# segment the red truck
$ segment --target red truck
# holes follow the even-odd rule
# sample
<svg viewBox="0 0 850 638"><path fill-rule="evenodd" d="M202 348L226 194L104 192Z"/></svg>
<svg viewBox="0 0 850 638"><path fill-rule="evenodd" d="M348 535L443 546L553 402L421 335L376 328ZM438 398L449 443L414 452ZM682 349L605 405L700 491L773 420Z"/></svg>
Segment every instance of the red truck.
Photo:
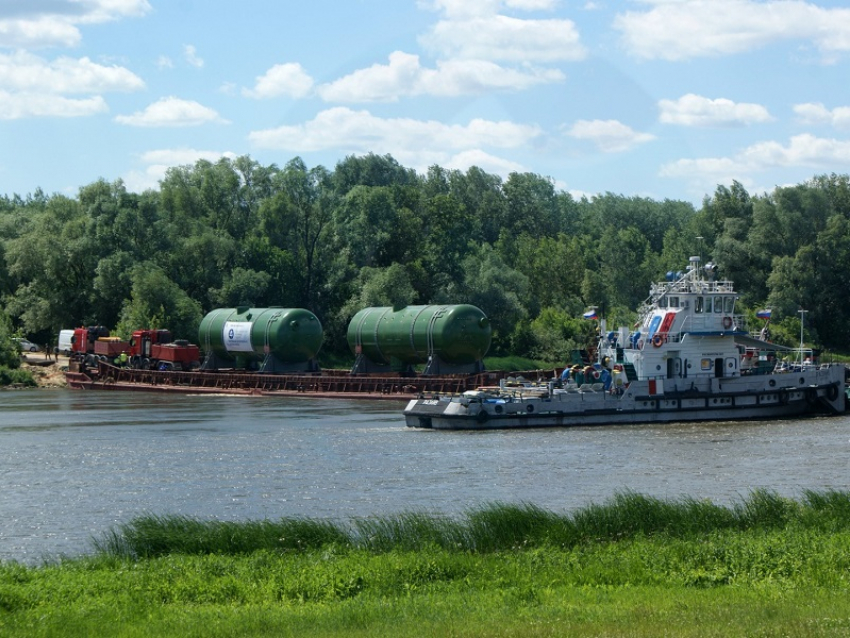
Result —
<svg viewBox="0 0 850 638"><path fill-rule="evenodd" d="M184 340L173 340L171 332L167 330L136 330L133 334L129 343L129 365L134 368L147 369L174 370L190 370L199 367L200 354L199 347Z"/></svg>
<svg viewBox="0 0 850 638"><path fill-rule="evenodd" d="M71 342L71 355L93 367L100 361L133 367L139 369L176 370L191 370L199 367L200 354L198 346L183 340L173 340L170 330L156 330L146 329L134 331L129 342L116 337L110 337L107 329L101 325L92 327L75 329Z"/></svg>

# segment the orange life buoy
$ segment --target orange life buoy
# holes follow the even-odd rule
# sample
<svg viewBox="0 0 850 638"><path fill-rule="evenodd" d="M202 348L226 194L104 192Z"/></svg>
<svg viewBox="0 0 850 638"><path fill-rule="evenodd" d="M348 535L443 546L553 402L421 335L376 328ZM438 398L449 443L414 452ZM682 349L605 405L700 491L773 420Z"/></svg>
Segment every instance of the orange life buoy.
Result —
<svg viewBox="0 0 850 638"><path fill-rule="evenodd" d="M724 329L728 329L727 330L731 328L733 324L731 317L727 316L723 318L723 325Z"/></svg>
<svg viewBox="0 0 850 638"><path fill-rule="evenodd" d="M664 343L664 339L663 338L660 334L656 334L653 338L652 340L653 346L658 347L659 347Z"/></svg>

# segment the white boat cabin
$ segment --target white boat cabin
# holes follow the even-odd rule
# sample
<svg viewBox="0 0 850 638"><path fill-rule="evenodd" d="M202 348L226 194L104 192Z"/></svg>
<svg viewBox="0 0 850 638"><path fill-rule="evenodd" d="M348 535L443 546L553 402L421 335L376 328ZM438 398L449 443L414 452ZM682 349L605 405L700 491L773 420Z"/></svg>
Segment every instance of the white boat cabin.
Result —
<svg viewBox="0 0 850 638"><path fill-rule="evenodd" d="M741 376L741 353L735 341L735 335L746 334L742 319L734 314L737 297L731 282L715 280L716 266L710 262L700 269L698 257L691 257L687 273L668 273L667 281L653 284L650 291L650 296L640 310L640 318L633 332L623 326L616 332L606 333L604 325L600 326L603 337L600 349L601 360L608 356L608 361L620 361L633 367L636 378L640 380L654 380L682 388L686 385L675 381L705 377L724 378Z"/></svg>

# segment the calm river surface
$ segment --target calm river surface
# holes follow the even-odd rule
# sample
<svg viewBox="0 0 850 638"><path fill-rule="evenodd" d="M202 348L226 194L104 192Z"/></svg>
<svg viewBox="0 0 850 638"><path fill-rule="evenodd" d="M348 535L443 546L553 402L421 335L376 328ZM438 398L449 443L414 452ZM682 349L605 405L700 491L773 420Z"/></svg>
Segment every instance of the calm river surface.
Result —
<svg viewBox="0 0 850 638"><path fill-rule="evenodd" d="M0 560L30 562L91 551L91 541L117 524L144 514L179 514L232 521L290 516L341 519L413 511L454 514L492 502L528 502L562 513L590 503L601 503L618 492L629 490L663 498L696 497L727 505L762 487L796 498L806 489L850 489L850 416L804 420L583 428L472 433L420 431L406 428L400 413L404 403L216 396L166 396L154 394L37 390L0 392Z"/></svg>

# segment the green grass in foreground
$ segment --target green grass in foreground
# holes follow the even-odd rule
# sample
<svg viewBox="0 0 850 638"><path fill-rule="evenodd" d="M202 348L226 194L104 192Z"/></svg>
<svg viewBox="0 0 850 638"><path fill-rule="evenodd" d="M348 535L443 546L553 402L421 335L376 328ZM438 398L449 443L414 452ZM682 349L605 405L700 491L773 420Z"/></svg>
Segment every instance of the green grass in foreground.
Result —
<svg viewBox="0 0 850 638"><path fill-rule="evenodd" d="M697 500L664 501L631 493L562 516L528 505L491 505L454 519L411 513L339 524L304 519L231 523L174 516L140 518L114 529L96 542L97 555L31 567L10 563L0 565L0 633L4 636L249 636L266 635L297 636L850 636L850 492L808 492L798 501L759 491L729 508Z"/></svg>

